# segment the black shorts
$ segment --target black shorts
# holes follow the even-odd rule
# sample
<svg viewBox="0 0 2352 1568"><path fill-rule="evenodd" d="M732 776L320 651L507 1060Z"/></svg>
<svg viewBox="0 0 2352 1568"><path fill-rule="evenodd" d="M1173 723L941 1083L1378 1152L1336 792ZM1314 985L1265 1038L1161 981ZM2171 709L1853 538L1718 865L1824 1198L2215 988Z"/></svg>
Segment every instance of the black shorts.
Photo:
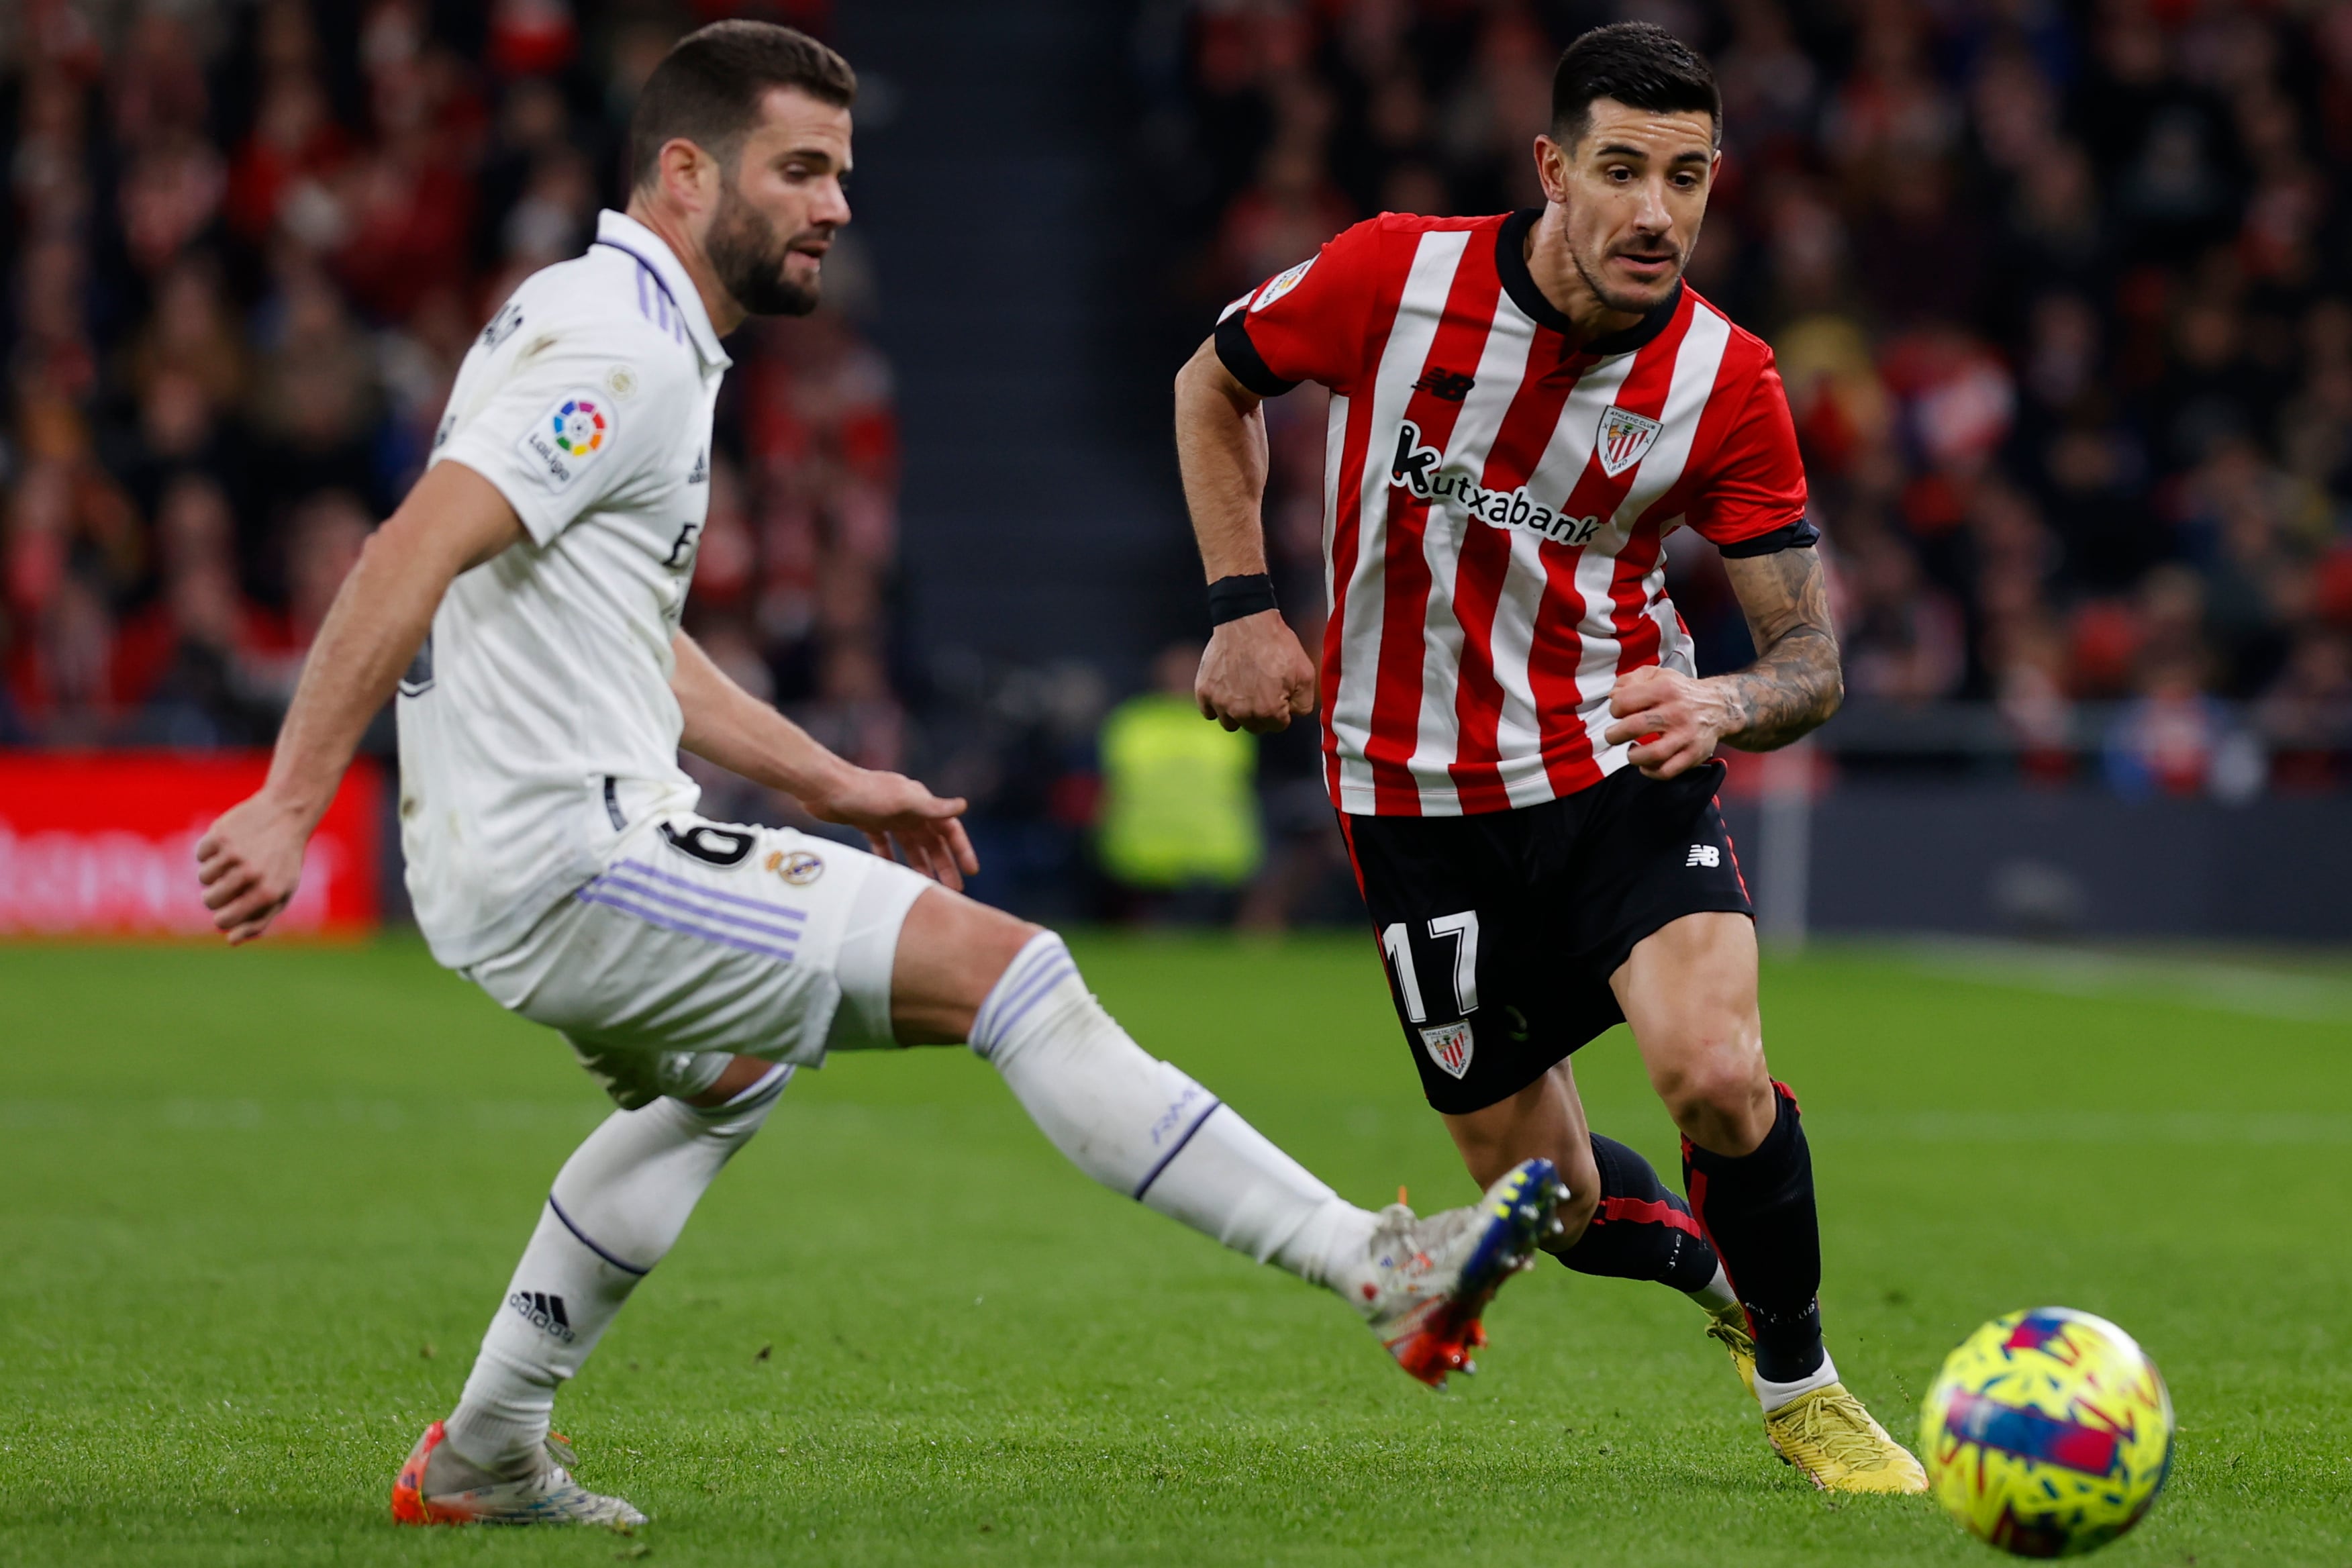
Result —
<svg viewBox="0 0 2352 1568"><path fill-rule="evenodd" d="M1383 954L1396 1007L1431 1106L1454 1115L1481 1109L1514 1094L1623 1017L1608 981L1639 942L1685 914L1717 911L1754 914L1715 795L1726 770L1715 762L1667 781L1651 780L1629 765L1581 792L1531 807L1464 816L1341 816L1342 826Z"/></svg>

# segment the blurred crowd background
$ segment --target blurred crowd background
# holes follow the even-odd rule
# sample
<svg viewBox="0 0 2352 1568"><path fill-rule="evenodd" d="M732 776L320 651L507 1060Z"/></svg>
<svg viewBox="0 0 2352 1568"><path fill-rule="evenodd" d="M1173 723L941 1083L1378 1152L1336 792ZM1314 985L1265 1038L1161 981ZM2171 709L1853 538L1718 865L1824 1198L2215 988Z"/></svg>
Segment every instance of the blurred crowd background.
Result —
<svg viewBox="0 0 2352 1568"><path fill-rule="evenodd" d="M1992 777L2042 786L2247 802L2352 784L2352 5L2189 0L1136 0L1121 32L1119 222L1146 237L1118 294L1144 349L1114 370L1152 401L1226 300L1381 209L1472 214L1539 203L1530 157L1558 49L1583 27L1624 16L1658 21L1711 54L1726 89L1725 160L1691 282L1776 347L1804 445L1846 645L1851 708L1816 748L1823 773ZM621 205L621 143L636 85L679 32L721 15L760 15L835 36L831 0L751 5L641 0L13 0L0 6L0 746L266 745L321 616L365 535L415 479L458 360L516 280L585 245L600 205ZM909 622L899 542L900 424L883 294L855 226L829 262L826 307L736 336L689 624L730 672L861 763L913 768L971 795L988 843L1052 911L1283 921L1352 910L1306 730L1254 745L1189 716L1190 641L1145 667L1085 647L1031 668L958 667ZM1311 385L1269 405L1276 476L1266 510L1286 608L1313 646L1318 620L1323 402ZM1744 661L1748 637L1710 551L1676 548L1673 584L1711 670ZM713 815L789 818L788 805L713 776ZM892 84L874 70L860 124L886 121ZM1165 584L1134 589L1151 624Z"/></svg>
<svg viewBox="0 0 2352 1568"><path fill-rule="evenodd" d="M458 363L481 326L520 278L583 249L600 205L623 205L622 148L636 87L678 32L730 8L611 5L590 22L557 0L500 0L484 5L181 0L114 5L18 0L0 11L7 257L5 599L0 601L0 740L54 746L267 744L325 609L366 533L415 479ZM718 659L751 689L785 701L838 750L879 766L901 761L903 720L888 677L898 443L890 371L860 331L873 292L854 241L829 263L828 308L807 320L761 322L736 337L695 589L697 627ZM823 32L827 8L818 1L769 11Z"/></svg>
<svg viewBox="0 0 2352 1568"><path fill-rule="evenodd" d="M2098 774L2126 793L2330 788L2344 783L2352 738L2352 5L2172 0L1195 0L1140 52L1153 93L1145 141L1192 237L1168 288L1192 323L1352 222L1383 210L1469 214L1541 205L1528 145L1546 120L1556 51L1583 28L1619 17L1656 21L1709 54L1725 89L1724 160L1689 280L1777 350L1833 563L1854 720L1874 706L1984 700L2000 720L1937 739L1911 725L1911 758L2006 746L2038 777ZM1269 512L1297 605L1318 598L1323 406L1312 387L1271 405L1280 494ZM1714 668L1749 658L1747 633L1709 551L1676 552L1674 592Z"/></svg>

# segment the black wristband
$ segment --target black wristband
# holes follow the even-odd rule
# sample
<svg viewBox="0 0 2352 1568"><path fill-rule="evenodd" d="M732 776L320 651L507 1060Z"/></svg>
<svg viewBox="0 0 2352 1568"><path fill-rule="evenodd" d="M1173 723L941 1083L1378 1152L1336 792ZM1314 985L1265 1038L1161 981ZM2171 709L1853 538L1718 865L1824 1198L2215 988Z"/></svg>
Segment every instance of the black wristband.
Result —
<svg viewBox="0 0 2352 1568"><path fill-rule="evenodd" d="M1271 576L1262 574L1227 575L1210 584L1207 591L1210 617L1213 626L1277 608Z"/></svg>

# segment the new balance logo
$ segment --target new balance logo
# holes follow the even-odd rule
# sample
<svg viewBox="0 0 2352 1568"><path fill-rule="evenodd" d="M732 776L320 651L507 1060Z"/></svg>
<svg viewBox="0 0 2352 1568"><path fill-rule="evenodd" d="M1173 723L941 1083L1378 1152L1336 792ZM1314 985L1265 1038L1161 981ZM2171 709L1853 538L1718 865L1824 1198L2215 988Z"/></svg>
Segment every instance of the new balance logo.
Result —
<svg viewBox="0 0 2352 1568"><path fill-rule="evenodd" d="M509 1298L508 1306L541 1331L568 1343L573 1342L575 1335L569 1322L562 1298L540 1292L518 1289Z"/></svg>
<svg viewBox="0 0 2352 1568"><path fill-rule="evenodd" d="M1690 846L1685 864L1686 868L1702 867L1717 868L1721 863L1721 851L1717 846L1703 844Z"/></svg>
<svg viewBox="0 0 2352 1568"><path fill-rule="evenodd" d="M707 482L709 475L707 452L698 452L687 481L690 485L703 484Z"/></svg>
<svg viewBox="0 0 2352 1568"><path fill-rule="evenodd" d="M1438 399L1457 404L1463 402L1475 385L1475 379L1469 375L1433 367L1413 384L1416 390L1425 391Z"/></svg>

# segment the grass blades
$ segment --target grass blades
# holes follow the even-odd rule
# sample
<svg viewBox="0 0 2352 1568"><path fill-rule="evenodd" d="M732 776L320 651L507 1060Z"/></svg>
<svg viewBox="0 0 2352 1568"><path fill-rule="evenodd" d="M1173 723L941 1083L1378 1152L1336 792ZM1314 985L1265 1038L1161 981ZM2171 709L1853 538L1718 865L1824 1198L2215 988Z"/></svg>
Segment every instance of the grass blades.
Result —
<svg viewBox="0 0 2352 1568"><path fill-rule="evenodd" d="M1435 1396L1401 1375L1341 1304L1096 1188L1053 1153L983 1064L956 1050L845 1057L799 1079L558 1405L590 1485L624 1493L656 1517L642 1536L397 1531L384 1512L391 1473L420 1428L449 1407L553 1171L605 1107L553 1036L508 1017L407 941L361 948L0 947L0 1563L1348 1563L1801 1564L1991 1563L1924 1500L1822 1499L1779 1464L1696 1310L1662 1289L1540 1269L1500 1297L1478 1376ZM2181 1414L2169 1493L2108 1564L2352 1563L2352 1028L2305 977L2273 1008L2233 969L2225 1007L2105 963L2093 973L1992 951L1938 956L1875 949L1819 952L1767 968L1766 1034L1776 1073L1801 1096L1822 1191L1830 1341L1850 1384L1900 1436L1941 1356L1979 1321L2022 1305L2065 1303L2116 1319L2158 1359ZM1403 1182L1424 1210L1474 1195L1404 1055L1368 940L1087 937L1073 943L1091 983L1141 1042L1183 1066L1354 1200L1378 1205ZM1673 1170L1673 1135L1621 1030L1577 1058L1593 1122Z"/></svg>

